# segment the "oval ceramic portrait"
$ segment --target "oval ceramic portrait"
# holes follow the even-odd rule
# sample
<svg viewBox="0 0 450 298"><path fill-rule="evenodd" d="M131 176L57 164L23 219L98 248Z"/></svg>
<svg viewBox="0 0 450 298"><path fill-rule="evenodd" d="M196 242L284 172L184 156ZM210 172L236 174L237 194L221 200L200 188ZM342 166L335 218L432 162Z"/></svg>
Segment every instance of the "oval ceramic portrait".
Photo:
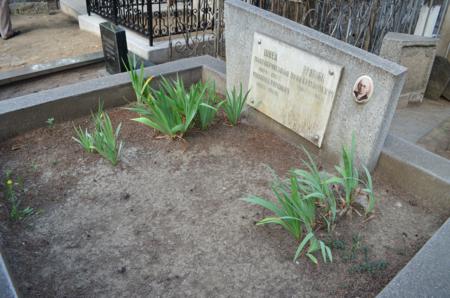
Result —
<svg viewBox="0 0 450 298"><path fill-rule="evenodd" d="M362 76L357 79L357 80L354 85L353 90L353 94L354 100L358 103L364 103L368 102L372 95L374 90L374 87L372 79L368 76Z"/></svg>

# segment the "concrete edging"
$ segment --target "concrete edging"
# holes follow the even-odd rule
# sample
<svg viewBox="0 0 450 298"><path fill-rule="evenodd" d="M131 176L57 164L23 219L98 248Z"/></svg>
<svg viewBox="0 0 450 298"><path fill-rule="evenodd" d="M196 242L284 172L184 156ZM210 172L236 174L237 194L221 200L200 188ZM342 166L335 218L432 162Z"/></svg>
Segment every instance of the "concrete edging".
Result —
<svg viewBox="0 0 450 298"><path fill-rule="evenodd" d="M448 248L450 245L450 219L448 219L432 237L394 278L376 297L380 298L397 297L401 298L418 297L448 297L450 290L450 259L448 256Z"/></svg>
<svg viewBox="0 0 450 298"><path fill-rule="evenodd" d="M96 63L100 63L104 61L104 57L103 52L96 52L68 58L64 58L46 63L36 64L30 65L17 69L5 72L0 72L0 86L24 80L58 72L72 69Z"/></svg>
<svg viewBox="0 0 450 298"><path fill-rule="evenodd" d="M95 79L40 92L0 101L0 141L13 137L21 133L46 125L45 121L53 116L56 122L68 121L88 114L97 107L99 100L103 100L105 108L123 105L136 99L128 73L121 73L114 75ZM152 83L154 88L159 81L159 77L163 76L170 78L181 77L187 86L202 79L203 67L217 68L217 59L208 56L197 57L184 59L145 68L145 75L155 77Z"/></svg>
<svg viewBox="0 0 450 298"><path fill-rule="evenodd" d="M1 253L0 254L0 296L4 298L18 298L18 296L17 291L11 278L9 272L8 267Z"/></svg>
<svg viewBox="0 0 450 298"><path fill-rule="evenodd" d="M383 177L394 183L408 192L415 194L422 199L415 202L420 206L436 210L450 217L450 161L427 150L403 139L389 134L383 147L376 171L383 173Z"/></svg>

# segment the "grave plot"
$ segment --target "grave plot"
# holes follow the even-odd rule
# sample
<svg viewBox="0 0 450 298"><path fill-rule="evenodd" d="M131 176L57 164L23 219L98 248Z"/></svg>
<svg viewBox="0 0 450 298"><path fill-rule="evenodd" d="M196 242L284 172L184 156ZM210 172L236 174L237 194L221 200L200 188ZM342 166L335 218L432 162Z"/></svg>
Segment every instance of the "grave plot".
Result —
<svg viewBox="0 0 450 298"><path fill-rule="evenodd" d="M271 213L239 200L249 194L256 194L270 198L271 175L265 165L269 165L282 176L292 167L301 167L301 160L306 158L302 151L287 144L273 135L246 124L233 128L218 123L205 133L194 133L184 141L156 140L152 131L129 120L134 114L119 109L111 111L113 123L123 122L121 138L125 141L122 160L116 168L97 155L88 155L72 140L73 128L71 123L58 124L52 128L43 128L0 144L2 169L10 169L16 178L22 178L25 188L23 204L40 211L21 223L10 223L4 208L2 214L3 244L20 292L28 296L133 295L217 295L225 292L231 295L250 294L296 295L300 293L322 296L333 295L375 295L415 253L441 224L439 216L408 204L409 196L398 192L389 186L375 183L377 205L373 219L356 216L347 218L328 236L322 235L331 243L334 262L317 266L302 258L296 264L291 260L297 244L288 233L277 227L257 227L254 222ZM83 124L89 119L81 119L75 124Z"/></svg>
<svg viewBox="0 0 450 298"><path fill-rule="evenodd" d="M2 142L0 146L0 163L3 170L2 186L19 182L24 187L16 189L23 208L31 207L30 215L22 214L22 219L12 220L9 205L2 207L1 224L4 253L20 292L27 296L215 296L219 295L286 296L375 296L427 240L443 221L440 215L410 204L410 196L381 181L380 177L373 177L376 207L366 216L362 208L352 204L352 211L340 217L329 233L321 220L317 221L315 236L330 248L333 260L325 262L319 250L311 253L319 260L317 265L302 252L294 263L293 259L300 242L277 225L256 226L257 222L274 213L241 200L254 194L275 202L275 197L270 188L274 171L282 178L290 178L289 169L307 169L302 161L308 158L304 150L288 143L244 118L233 126L222 107L205 131L199 127L201 122L181 136L178 132L173 139L133 120L140 115L123 108L106 109L114 128L123 123L117 141L123 141L123 148L116 166L97 153L89 153L71 138L79 138L73 127L80 127L93 134L95 126L89 116L70 121L53 123ZM333 165L313 156L320 168L334 175ZM77 100L85 102L92 92L80 86ZM338 211L345 209L343 202L337 199ZM179 73L189 87L187 74ZM154 67L156 73L163 73L162 67ZM180 61L177 65L189 65L190 61ZM188 72L190 79L197 76ZM224 83L216 80L217 87Z"/></svg>
<svg viewBox="0 0 450 298"><path fill-rule="evenodd" d="M390 184L383 171L374 171L379 159L401 170L410 163L386 158L386 140L395 150L389 130L406 79L404 67L235 0L226 3L227 40L227 65L211 57L196 57L113 75L0 101L0 182L2 187L0 221L2 249L20 294L33 297L124 296L305 296L374 297L411 260L444 221L448 211L439 204L446 199L432 200L418 192L408 193ZM114 44L120 39L110 38L110 62L117 62Z"/></svg>

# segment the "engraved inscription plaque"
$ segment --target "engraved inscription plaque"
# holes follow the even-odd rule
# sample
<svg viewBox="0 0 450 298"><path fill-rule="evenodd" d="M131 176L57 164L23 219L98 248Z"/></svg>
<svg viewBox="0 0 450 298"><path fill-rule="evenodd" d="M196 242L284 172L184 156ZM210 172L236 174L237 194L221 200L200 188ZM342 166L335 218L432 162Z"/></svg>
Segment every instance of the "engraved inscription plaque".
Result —
<svg viewBox="0 0 450 298"><path fill-rule="evenodd" d="M250 92L248 104L312 142L317 146L321 147L335 97L339 81L343 67L315 55L299 49L275 39L255 32L252 52L249 84Z"/></svg>

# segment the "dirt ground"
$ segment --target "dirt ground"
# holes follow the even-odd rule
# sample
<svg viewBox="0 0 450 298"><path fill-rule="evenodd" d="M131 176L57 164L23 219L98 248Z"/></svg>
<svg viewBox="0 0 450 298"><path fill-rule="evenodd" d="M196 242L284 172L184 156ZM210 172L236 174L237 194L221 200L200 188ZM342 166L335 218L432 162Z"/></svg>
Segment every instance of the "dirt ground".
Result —
<svg viewBox="0 0 450 298"><path fill-rule="evenodd" d="M8 220L5 206L0 210L0 227L1 243L20 292L26 297L249 297L374 297L429 238L445 219L409 203L411 196L402 193L374 176L378 202L375 217L370 220L356 216L342 221L329 239L333 244L334 263L315 266L303 258L294 264L292 258L298 243L277 226L255 226L255 222L270 213L239 200L249 194L271 197L270 184L272 177L267 164L280 174L301 165L302 151L288 144L272 134L246 124L231 128L220 122L206 132L194 132L183 141L157 140L152 130L128 120L136 115L122 109L110 110L113 123L123 122L122 136L125 146L121 162L115 168L97 155L85 153L72 139L73 123L61 123L52 128L38 129L0 144L0 166L3 173L8 168L18 177L23 178L26 194L24 204L42 211L19 224ZM86 126L87 117L75 122ZM378 267L367 264L385 264Z"/></svg>
<svg viewBox="0 0 450 298"><path fill-rule="evenodd" d="M12 16L12 22L14 30L19 30L23 33L15 37L7 40L0 40L0 72L11 70L27 65L47 62L62 58L71 57L102 50L100 38L93 34L79 30L78 22L60 12L50 15L16 15Z"/></svg>

